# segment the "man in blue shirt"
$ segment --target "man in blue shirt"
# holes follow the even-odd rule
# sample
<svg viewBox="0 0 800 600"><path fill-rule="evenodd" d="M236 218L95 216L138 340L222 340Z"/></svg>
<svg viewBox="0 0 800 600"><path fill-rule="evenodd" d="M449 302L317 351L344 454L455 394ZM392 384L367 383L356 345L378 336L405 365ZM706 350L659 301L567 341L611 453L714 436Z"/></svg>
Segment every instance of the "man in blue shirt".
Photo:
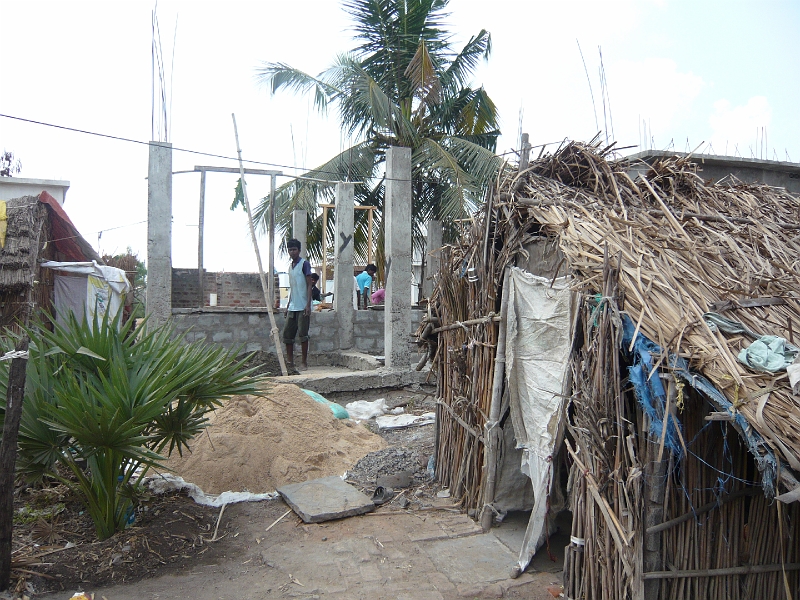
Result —
<svg viewBox="0 0 800 600"><path fill-rule="evenodd" d="M309 262L300 256L301 244L297 239L290 239L287 243L287 250L291 259L289 269L289 281L290 293L283 333L283 340L286 346L287 356L287 368L294 369L294 342L296 335L301 342L302 354L301 370L307 370L308 336L311 309L312 285L311 268Z"/></svg>
<svg viewBox="0 0 800 600"><path fill-rule="evenodd" d="M358 301L358 308L361 309L362 300L363 298L363 308L367 309L368 300L370 295L370 290L373 278L378 270L374 264L368 264L362 272L356 278L359 298Z"/></svg>

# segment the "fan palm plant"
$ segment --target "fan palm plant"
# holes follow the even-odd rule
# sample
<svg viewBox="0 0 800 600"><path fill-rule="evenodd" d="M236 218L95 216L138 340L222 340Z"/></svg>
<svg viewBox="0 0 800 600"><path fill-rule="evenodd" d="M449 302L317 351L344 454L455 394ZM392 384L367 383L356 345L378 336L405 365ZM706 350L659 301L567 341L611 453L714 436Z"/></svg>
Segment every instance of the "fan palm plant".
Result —
<svg viewBox="0 0 800 600"><path fill-rule="evenodd" d="M485 189L503 163L494 152L499 133L496 106L483 88L472 89L468 84L479 62L488 58L491 50L491 35L483 29L457 53L451 48L448 32L443 28L448 0L347 0L343 5L355 22L355 38L361 44L349 53L338 56L331 67L315 77L283 63L264 63L257 73L257 80L275 93L283 89L313 95L315 105L321 112L336 106L342 130L358 142L329 161L279 188L276 200L279 226L286 230L292 209L306 209L309 213L309 254L319 260L324 254L318 242L319 219L315 220L318 199L332 199L336 181L355 181L356 203L383 208L383 183L380 177L387 147L396 146L412 148L412 227L415 245L422 248L424 225L430 219L442 219L446 224L469 215L481 200ZM356 211L355 251L358 257L366 257L366 216ZM256 218L264 228L270 201L267 197L255 209Z"/></svg>
<svg viewBox="0 0 800 600"><path fill-rule="evenodd" d="M31 339L23 413L19 431L17 473L30 481L50 476L64 483L80 496L93 520L99 539L105 539L124 527L130 517L140 475L175 450L180 453L207 424L206 414L232 395L257 393L258 383L229 350L197 342L188 345L168 327L132 332L133 319L122 325L108 319L78 322L73 315L66 325L55 323L52 332L41 326L29 332Z"/></svg>

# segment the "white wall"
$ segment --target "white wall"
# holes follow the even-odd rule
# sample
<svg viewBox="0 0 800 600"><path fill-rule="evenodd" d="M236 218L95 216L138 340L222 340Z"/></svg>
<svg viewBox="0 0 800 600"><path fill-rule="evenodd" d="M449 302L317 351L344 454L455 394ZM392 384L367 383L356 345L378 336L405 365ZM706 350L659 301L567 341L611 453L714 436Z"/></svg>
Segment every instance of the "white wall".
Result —
<svg viewBox="0 0 800 600"><path fill-rule="evenodd" d="M66 193L70 186L70 182L57 180L34 179L11 177L0 177L0 200L8 200L28 196L38 196L42 191L46 191L58 201L60 205L64 205Z"/></svg>

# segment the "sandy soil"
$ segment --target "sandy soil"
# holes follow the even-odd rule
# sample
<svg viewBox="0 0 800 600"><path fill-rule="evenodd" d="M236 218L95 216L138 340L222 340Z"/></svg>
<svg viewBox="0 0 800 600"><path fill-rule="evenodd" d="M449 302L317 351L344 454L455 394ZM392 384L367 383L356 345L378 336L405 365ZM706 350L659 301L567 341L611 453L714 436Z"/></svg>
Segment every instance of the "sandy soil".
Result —
<svg viewBox="0 0 800 600"><path fill-rule="evenodd" d="M452 585L423 554L413 535L431 531L458 536L476 526L466 516L436 497L437 485L426 478L427 458L433 450L433 425L372 435L373 424L365 423L353 439L364 445L353 452L341 448L356 486L370 494L378 476L404 467L413 470L411 487L370 515L307 526L280 500L229 505L223 510L198 505L182 494L143 498L133 526L103 542L95 542L91 523L75 499L63 487L21 491L14 508L63 506L56 515L47 515L15 528L15 594L0 594L0 598L34 596L43 600L68 599L75 591L97 591L96 600L130 600L170 598L226 599L299 597L304 598L461 598L468 597L551 598L546 586L561 583L558 564L546 571L512 580L484 585ZM329 398L341 404L360 399L386 398L390 406L404 405L411 412L422 413L432 409L430 390L375 390ZM266 430L258 415L267 408L243 399L227 407L230 413L250 414L249 427L240 426L241 443L262 440ZM242 471L238 476L247 480L249 470L266 472L273 477L273 465L261 457L251 455L231 468L230 462L213 460L194 468L199 472L211 465ZM293 446L297 453L317 454L305 430L288 434L288 444L274 446L286 457ZM352 433L353 425L331 424L327 413L312 407L306 417L313 420L317 414L338 437ZM305 475L317 476L314 467L341 458L338 450L331 450L318 465L307 464ZM289 398L289 390L279 389L281 399Z"/></svg>

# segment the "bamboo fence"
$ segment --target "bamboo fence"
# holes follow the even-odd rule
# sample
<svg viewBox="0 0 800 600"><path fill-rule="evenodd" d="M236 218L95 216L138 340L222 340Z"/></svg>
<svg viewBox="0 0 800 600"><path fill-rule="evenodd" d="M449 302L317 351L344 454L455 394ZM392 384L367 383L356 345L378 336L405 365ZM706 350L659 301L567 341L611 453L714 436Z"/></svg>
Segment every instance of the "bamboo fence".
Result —
<svg viewBox="0 0 800 600"><path fill-rule="evenodd" d="M565 557L565 596L572 598L797 598L800 588L800 503L784 505L760 494L758 465L729 420L715 421L707 401L669 374L666 351L687 359L692 370L707 377L764 440L761 451L774 453L780 467L800 473L800 403L792 394L786 376L753 372L735 359L751 338L711 330L702 315L717 312L754 332L781 336L793 343L800 316L800 201L780 189L731 180L710 185L687 158L661 159L634 181L627 173L628 163L611 160L613 148L572 142L518 170L506 170L458 244L444 248L441 271L421 330L439 376L437 475L466 510L480 511L485 491L484 428L489 418L503 269L529 258L525 246L540 239L556 240L583 302L572 366L573 393L568 413L567 460L571 465L569 490L573 521L572 540ZM675 420L684 452L677 458L651 430L626 381L626 348L621 347L621 315L624 311L636 325L636 330L659 344L666 354L654 357L653 376L663 376L671 397L659 418Z"/></svg>

